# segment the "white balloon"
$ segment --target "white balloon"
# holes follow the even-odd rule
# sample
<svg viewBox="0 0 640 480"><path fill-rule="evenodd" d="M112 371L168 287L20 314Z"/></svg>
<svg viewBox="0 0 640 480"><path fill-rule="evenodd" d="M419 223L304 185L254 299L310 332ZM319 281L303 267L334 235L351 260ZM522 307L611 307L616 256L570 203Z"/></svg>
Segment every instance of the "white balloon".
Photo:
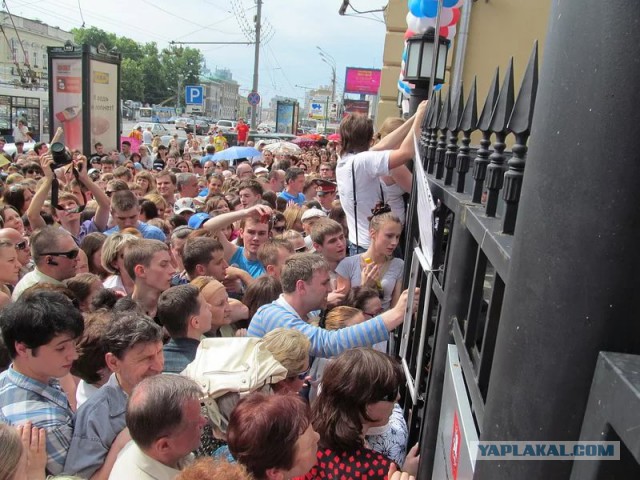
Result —
<svg viewBox="0 0 640 480"><path fill-rule="evenodd" d="M457 31L456 25L453 25L448 27L448 32L447 39L451 40L454 38Z"/></svg>
<svg viewBox="0 0 640 480"><path fill-rule="evenodd" d="M441 11L440 22L440 26L443 27L450 25L452 23L454 16L453 17L453 12L451 8L445 8L443 7Z"/></svg>
<svg viewBox="0 0 640 480"><path fill-rule="evenodd" d="M413 31L420 34L424 33L430 28L435 28L436 20L436 18L423 17L419 18L418 17L418 22L417 29Z"/></svg>
<svg viewBox="0 0 640 480"><path fill-rule="evenodd" d="M426 32L429 27L435 27L435 18L421 17L415 17L410 11L406 17L408 29L417 34L421 34Z"/></svg>

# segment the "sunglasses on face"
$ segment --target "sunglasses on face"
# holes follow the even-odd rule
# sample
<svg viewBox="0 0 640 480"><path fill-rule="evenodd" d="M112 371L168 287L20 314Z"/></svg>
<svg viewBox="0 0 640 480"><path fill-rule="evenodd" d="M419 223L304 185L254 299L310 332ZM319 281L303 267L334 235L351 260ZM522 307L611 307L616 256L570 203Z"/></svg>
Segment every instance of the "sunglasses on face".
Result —
<svg viewBox="0 0 640 480"><path fill-rule="evenodd" d="M79 206L75 206L77 207L73 207L61 209L56 208L56 210L66 212L67 214L78 213L83 211L85 209Z"/></svg>
<svg viewBox="0 0 640 480"><path fill-rule="evenodd" d="M306 246L301 246L303 247L300 247L296 249L295 250L296 253L305 252L306 250Z"/></svg>
<svg viewBox="0 0 640 480"><path fill-rule="evenodd" d="M79 252L78 248L73 250L65 252L56 252L44 253L41 255L48 256L52 256L65 257L68 259L72 260L78 257Z"/></svg>
<svg viewBox="0 0 640 480"><path fill-rule="evenodd" d="M287 226L275 226L271 229L275 232L278 233L283 233L285 231L286 227Z"/></svg>
<svg viewBox="0 0 640 480"><path fill-rule="evenodd" d="M16 250L20 251L25 250L28 246L28 244L26 240L25 240L21 242L20 242L15 245Z"/></svg>

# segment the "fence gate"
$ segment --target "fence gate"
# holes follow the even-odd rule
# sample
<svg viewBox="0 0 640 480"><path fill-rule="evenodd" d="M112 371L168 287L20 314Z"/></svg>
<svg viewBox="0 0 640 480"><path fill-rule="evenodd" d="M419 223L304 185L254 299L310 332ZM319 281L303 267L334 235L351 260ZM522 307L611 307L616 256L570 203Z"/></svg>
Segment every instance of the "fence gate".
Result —
<svg viewBox="0 0 640 480"><path fill-rule="evenodd" d="M474 439L504 441L576 441L581 433L604 429L588 427L585 412L599 351L640 354L640 297L635 293L639 268L640 220L640 165L636 145L640 130L640 31L634 23L640 16L640 4L631 0L615 2L564 2L554 0L538 90L538 46L534 46L520 86L515 91L512 58L503 72L496 70L489 92L477 92L475 81L458 91L435 95L429 106L418 143L408 226L406 284L422 287L418 311L409 313L395 343L408 379L403 404L410 428L410 443L421 442L420 478L489 479L569 478L574 461L478 461L467 470L465 443ZM640 458L640 432L623 451L635 466ZM483 137L477 150L470 150L471 133L478 131ZM436 208L431 217L424 185L428 185ZM512 148L506 152L506 138L511 138ZM622 434L608 438L629 438Z"/></svg>

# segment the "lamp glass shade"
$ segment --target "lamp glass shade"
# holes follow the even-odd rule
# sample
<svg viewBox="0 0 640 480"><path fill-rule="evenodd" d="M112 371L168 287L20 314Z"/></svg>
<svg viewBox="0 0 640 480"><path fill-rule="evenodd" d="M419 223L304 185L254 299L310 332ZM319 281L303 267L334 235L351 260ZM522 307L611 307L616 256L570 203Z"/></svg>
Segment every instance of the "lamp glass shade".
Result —
<svg viewBox="0 0 640 480"><path fill-rule="evenodd" d="M419 75L420 55L420 51L422 46L422 42L418 40L409 41L408 49L408 53L406 67L406 71L405 78L415 78Z"/></svg>
<svg viewBox="0 0 640 480"><path fill-rule="evenodd" d="M439 46L438 63L436 71L436 81L440 83L444 82L445 73L447 57L448 49L448 45L441 43Z"/></svg>
<svg viewBox="0 0 640 480"><path fill-rule="evenodd" d="M422 54L422 62L421 66L420 77L423 79L429 80L431 75L431 69L434 50L434 46L433 41L429 43L425 43L424 48Z"/></svg>

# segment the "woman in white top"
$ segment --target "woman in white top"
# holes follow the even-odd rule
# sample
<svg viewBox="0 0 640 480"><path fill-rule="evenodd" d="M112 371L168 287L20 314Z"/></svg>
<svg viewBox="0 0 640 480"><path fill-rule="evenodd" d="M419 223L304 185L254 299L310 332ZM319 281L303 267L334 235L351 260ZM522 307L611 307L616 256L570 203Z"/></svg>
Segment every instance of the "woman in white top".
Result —
<svg viewBox="0 0 640 480"><path fill-rule="evenodd" d="M129 234L124 234L118 232L108 236L102 247L102 265L105 270L111 274L103 281L103 287L115 290L124 296L131 295L133 291L134 282L124 267L124 258L125 252L128 248L137 244L139 240L136 236Z"/></svg>
<svg viewBox="0 0 640 480"><path fill-rule="evenodd" d="M369 247L364 253L343 259L336 269L337 277L337 289L347 294L352 287L364 286L377 288L383 292L382 307L386 310L393 307L401 294L402 286L403 260L393 257L393 253L398 244L402 230L402 225L400 219L390 211L379 215L375 215L371 218L369 232L371 241Z"/></svg>

